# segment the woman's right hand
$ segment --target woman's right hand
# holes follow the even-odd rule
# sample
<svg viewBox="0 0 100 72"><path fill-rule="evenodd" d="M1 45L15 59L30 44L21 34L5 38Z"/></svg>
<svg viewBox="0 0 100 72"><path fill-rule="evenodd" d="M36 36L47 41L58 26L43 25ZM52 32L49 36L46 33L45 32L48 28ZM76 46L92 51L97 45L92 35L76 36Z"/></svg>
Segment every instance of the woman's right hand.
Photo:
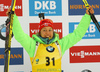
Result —
<svg viewBox="0 0 100 72"><path fill-rule="evenodd" d="M9 16L10 11L11 13L11 8L9 8L6 13L7 16Z"/></svg>

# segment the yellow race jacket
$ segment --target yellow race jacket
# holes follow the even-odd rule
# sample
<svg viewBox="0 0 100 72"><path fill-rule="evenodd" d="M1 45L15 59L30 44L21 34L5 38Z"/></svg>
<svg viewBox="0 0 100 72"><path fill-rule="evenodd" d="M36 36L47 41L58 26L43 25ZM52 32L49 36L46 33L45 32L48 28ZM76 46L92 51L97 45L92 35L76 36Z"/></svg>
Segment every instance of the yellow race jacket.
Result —
<svg viewBox="0 0 100 72"><path fill-rule="evenodd" d="M34 57L30 57L32 66L32 72L61 72L61 58L62 54L61 56L61 50L59 44L55 42L56 43L46 44L38 44L40 45L36 46L36 49Z"/></svg>
<svg viewBox="0 0 100 72"><path fill-rule="evenodd" d="M23 47L27 52L29 55L30 56L32 65L33 72L40 69L40 70L42 69L46 70L45 69L47 70L52 69L50 70L55 69L52 71L50 72L54 72L54 70L56 70L58 71L58 69L61 69L61 58L57 49L59 48L55 45L56 40L58 42L61 48L61 53L62 57L63 55L67 49L68 49L74 45L82 39L82 38L85 34L90 24L91 20L91 19L90 15L85 14L82 18L78 26L73 32L73 33L68 34L68 35L63 37L62 39L59 39L59 35L55 33L55 36L53 41L51 42L49 43L51 44L47 44L40 39L36 34L32 36L32 39L29 35L25 34L21 27L20 23L17 16L15 15L14 14L13 29L13 33L15 38ZM50 47L55 49L54 52L51 53L47 52L46 48L49 46L52 46ZM36 42L38 42L41 44L38 46L37 53L36 50ZM34 61L33 58L35 54L36 51L36 55L34 59ZM58 68L57 66L58 64ZM32 61L33 60L33 63Z"/></svg>

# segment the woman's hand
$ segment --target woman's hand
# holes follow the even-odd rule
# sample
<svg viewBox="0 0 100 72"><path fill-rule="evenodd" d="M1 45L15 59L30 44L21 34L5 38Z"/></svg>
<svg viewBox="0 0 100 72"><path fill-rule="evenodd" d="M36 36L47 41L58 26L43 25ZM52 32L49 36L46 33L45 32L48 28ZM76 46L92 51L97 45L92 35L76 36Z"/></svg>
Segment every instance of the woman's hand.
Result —
<svg viewBox="0 0 100 72"><path fill-rule="evenodd" d="M90 5L89 7L86 11L86 14L90 15L89 12L89 10L91 14L94 14L94 11L92 7Z"/></svg>
<svg viewBox="0 0 100 72"><path fill-rule="evenodd" d="M11 13L11 8L9 8L6 13L7 16L9 16L10 11Z"/></svg>

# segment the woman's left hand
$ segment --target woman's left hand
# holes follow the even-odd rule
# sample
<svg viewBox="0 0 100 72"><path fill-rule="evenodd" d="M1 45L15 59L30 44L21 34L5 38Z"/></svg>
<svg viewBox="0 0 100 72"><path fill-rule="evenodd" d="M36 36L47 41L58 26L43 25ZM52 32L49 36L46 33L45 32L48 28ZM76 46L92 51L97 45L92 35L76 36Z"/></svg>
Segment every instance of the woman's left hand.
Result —
<svg viewBox="0 0 100 72"><path fill-rule="evenodd" d="M91 14L94 14L94 10L90 5L89 7L86 11L86 12L89 16L91 12ZM90 13L88 12L90 11Z"/></svg>

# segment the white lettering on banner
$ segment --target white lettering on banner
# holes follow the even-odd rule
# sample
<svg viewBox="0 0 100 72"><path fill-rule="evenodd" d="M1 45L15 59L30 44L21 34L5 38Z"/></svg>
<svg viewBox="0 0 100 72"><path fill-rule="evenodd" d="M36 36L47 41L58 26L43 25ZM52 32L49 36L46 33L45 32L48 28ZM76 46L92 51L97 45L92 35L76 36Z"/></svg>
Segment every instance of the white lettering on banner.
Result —
<svg viewBox="0 0 100 72"><path fill-rule="evenodd" d="M35 10L39 10L41 7L41 2L37 1L35 1ZM39 5L39 6L38 7L38 5Z"/></svg>
<svg viewBox="0 0 100 72"><path fill-rule="evenodd" d="M95 37L95 34L86 34L88 35L84 35L84 37Z"/></svg>
<svg viewBox="0 0 100 72"><path fill-rule="evenodd" d="M3 4L0 4L0 11L4 11Z"/></svg>
<svg viewBox="0 0 100 72"><path fill-rule="evenodd" d="M20 6L15 6L15 9L22 9L22 7Z"/></svg>
<svg viewBox="0 0 100 72"><path fill-rule="evenodd" d="M41 13L49 14L47 13L49 12L45 12L41 11Z"/></svg>
<svg viewBox="0 0 100 72"><path fill-rule="evenodd" d="M36 33L40 31L36 29L35 29L30 31L33 33Z"/></svg>
<svg viewBox="0 0 100 72"><path fill-rule="evenodd" d="M53 11L49 11L49 14L56 14L56 12L55 11L51 12Z"/></svg>
<svg viewBox="0 0 100 72"><path fill-rule="evenodd" d="M54 32L61 33L62 31L62 29L54 29ZM36 29L34 29L32 30L31 28L31 32L34 33L36 33L40 31Z"/></svg>
<svg viewBox="0 0 100 72"><path fill-rule="evenodd" d="M8 9L10 7L8 6L4 6L4 9Z"/></svg>
<svg viewBox="0 0 100 72"><path fill-rule="evenodd" d="M45 7L48 11L49 9L50 8L46 5L50 2L48 1L47 0L45 4L45 1L43 1L43 10L45 10Z"/></svg>
<svg viewBox="0 0 100 72"><path fill-rule="evenodd" d="M94 24L90 24L89 29L89 31L88 29L86 33L93 33L97 30L96 29ZM74 29L76 29L78 25L74 25Z"/></svg>
<svg viewBox="0 0 100 72"><path fill-rule="evenodd" d="M60 29L54 29L54 32L61 33L63 31Z"/></svg>
<svg viewBox="0 0 100 72"><path fill-rule="evenodd" d="M74 25L74 29L76 29L78 25Z"/></svg>
<svg viewBox="0 0 100 72"><path fill-rule="evenodd" d="M87 52L82 51L78 52L74 52L72 53L71 51L71 56L80 56L81 58L85 58L85 56L98 56L99 55L100 57L100 52Z"/></svg>
<svg viewBox="0 0 100 72"><path fill-rule="evenodd" d="M94 23L93 25L92 23L89 27L89 31L86 32L88 33L94 33L96 31Z"/></svg>
<svg viewBox="0 0 100 72"><path fill-rule="evenodd" d="M0 11L4 11L4 9L8 9L10 6L2 4L0 4ZM15 9L22 9L22 6L15 6Z"/></svg>
<svg viewBox="0 0 100 72"><path fill-rule="evenodd" d="M95 34L88 34L88 37L95 37Z"/></svg>
<svg viewBox="0 0 100 72"><path fill-rule="evenodd" d="M44 10L48 9L47 10L51 9L52 10L56 9L56 2L54 1L42 1L42 3L39 1L35 1L35 10L38 10L42 8ZM48 6L49 5L51 6Z"/></svg>
<svg viewBox="0 0 100 72"><path fill-rule="evenodd" d="M40 12L35 11L35 14L39 14Z"/></svg>
<svg viewBox="0 0 100 72"><path fill-rule="evenodd" d="M88 35L84 35L84 37L88 37Z"/></svg>
<svg viewBox="0 0 100 72"><path fill-rule="evenodd" d="M56 2L54 1L50 1L50 9L56 9Z"/></svg>
<svg viewBox="0 0 100 72"><path fill-rule="evenodd" d="M40 12L36 11L33 13L37 14L41 13L50 14L56 14L56 11L48 11L44 12L42 11Z"/></svg>

